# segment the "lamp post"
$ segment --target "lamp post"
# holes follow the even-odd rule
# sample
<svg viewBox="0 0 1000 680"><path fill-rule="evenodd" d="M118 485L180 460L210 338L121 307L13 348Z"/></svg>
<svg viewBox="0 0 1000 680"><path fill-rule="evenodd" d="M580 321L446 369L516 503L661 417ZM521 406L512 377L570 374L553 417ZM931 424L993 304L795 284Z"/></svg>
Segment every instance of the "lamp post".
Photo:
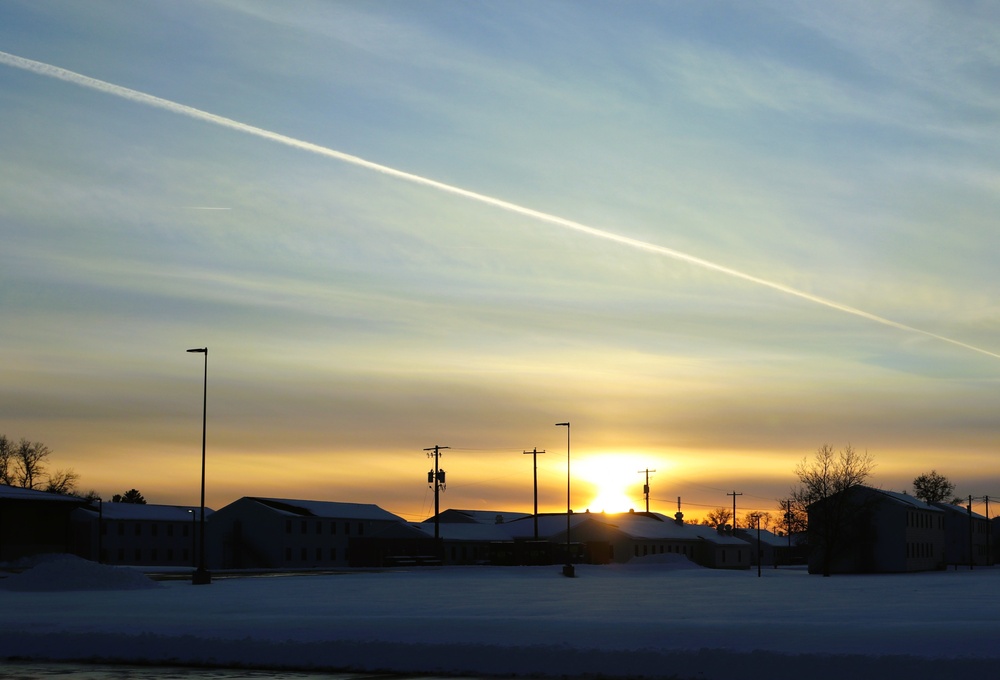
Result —
<svg viewBox="0 0 1000 680"><path fill-rule="evenodd" d="M192 576L192 585L211 584L211 574L205 569L205 478L206 456L207 408L207 369L208 347L201 348L188 349L187 352L204 354L203 412L202 452L201 467L200 529L200 535L199 540L200 544L198 566Z"/></svg>
<svg viewBox="0 0 1000 680"><path fill-rule="evenodd" d="M103 518L103 501L99 496L97 499L99 505L98 522L98 563L102 565L104 561L103 556L104 551L103 538L104 527Z"/></svg>
<svg viewBox="0 0 1000 680"><path fill-rule="evenodd" d="M575 577L575 571L571 559L570 547L571 543L570 538L570 530L571 526L570 519L571 507L570 444L570 422L555 423L556 426L563 426L567 428L567 502L566 521L567 525L566 532L566 563L563 568L563 575L569 577Z"/></svg>

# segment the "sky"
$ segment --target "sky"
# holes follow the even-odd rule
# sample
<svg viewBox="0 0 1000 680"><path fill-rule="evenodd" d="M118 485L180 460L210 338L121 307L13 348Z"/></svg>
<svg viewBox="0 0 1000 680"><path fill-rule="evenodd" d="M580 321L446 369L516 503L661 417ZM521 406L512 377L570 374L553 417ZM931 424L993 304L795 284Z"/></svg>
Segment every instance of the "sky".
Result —
<svg viewBox="0 0 1000 680"><path fill-rule="evenodd" d="M574 510L643 508L644 470L650 470L650 509L693 517L720 506L770 511L796 485L795 466L825 444L869 452L876 462L872 484L900 492L932 468L953 480L958 495L1000 496L1000 314L995 256L1000 244L1000 9L977 2L718 2L298 2L293 5L247 0L88 2L0 0L0 433L49 445L52 469L72 469L105 499L134 487L156 503L196 504L200 489L204 356L186 349L208 347L206 504L217 508L246 495L373 503L411 520L433 513L425 448L444 445L442 507L531 511L533 495L532 449L538 449L539 510L565 510L568 457Z"/></svg>
<svg viewBox="0 0 1000 680"><path fill-rule="evenodd" d="M775 680L818 680L905 678L909 680L991 676L997 665L995 600L982 594L995 591L1000 570L986 569L824 578L808 575L804 569L717 570L694 567L683 555L638 557L623 565L578 565L577 578L562 578L558 567L471 567L260 578L215 578L210 586L192 586L188 579L153 582L138 571L58 556L0 580L1 670L19 678L52 678L55 669L26 661L78 659L137 664L140 668L75 666L62 670L72 678L163 678L281 677L254 668L298 669L315 673L330 669L424 677L661 677L724 680L743 674ZM151 664L190 665L192 669L166 671Z"/></svg>

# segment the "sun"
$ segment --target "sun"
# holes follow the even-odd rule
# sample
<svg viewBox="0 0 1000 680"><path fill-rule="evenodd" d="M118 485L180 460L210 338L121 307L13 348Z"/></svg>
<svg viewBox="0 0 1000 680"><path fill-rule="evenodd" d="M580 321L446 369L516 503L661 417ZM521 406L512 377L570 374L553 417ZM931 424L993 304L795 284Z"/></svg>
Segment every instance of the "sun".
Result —
<svg viewBox="0 0 1000 680"><path fill-rule="evenodd" d="M573 472L573 477L577 484L579 491L574 496L573 507L579 511L585 509L595 512L626 512L631 509L638 510L644 509L643 487L645 480L640 471L654 467L648 457L631 454L606 453L589 456L576 462ZM661 461L655 461L662 468Z"/></svg>

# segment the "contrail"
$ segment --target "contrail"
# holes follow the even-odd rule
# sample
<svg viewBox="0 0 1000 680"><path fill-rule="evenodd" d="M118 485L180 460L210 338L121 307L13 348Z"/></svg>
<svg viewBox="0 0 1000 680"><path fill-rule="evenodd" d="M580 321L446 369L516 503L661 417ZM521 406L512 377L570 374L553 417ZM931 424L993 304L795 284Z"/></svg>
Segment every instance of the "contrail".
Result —
<svg viewBox="0 0 1000 680"><path fill-rule="evenodd" d="M172 101L96 79L58 67L0 51L0 63L102 92L132 101L211 123L364 168L406 181L465 198L594 237L674 259L739 279L845 313L900 330L921 335L995 358L1000 359L1000 354L947 337L914 327L847 305L756 276L670 248L596 228L571 220L383 165L332 149L256 127Z"/></svg>

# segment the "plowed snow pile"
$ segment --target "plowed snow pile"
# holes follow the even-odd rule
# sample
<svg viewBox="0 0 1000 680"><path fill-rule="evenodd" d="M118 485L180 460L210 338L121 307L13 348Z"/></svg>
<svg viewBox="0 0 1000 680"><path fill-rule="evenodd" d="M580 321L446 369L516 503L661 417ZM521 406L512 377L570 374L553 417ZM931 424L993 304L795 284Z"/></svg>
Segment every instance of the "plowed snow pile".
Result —
<svg viewBox="0 0 1000 680"><path fill-rule="evenodd" d="M14 565L23 568L27 566L25 570L0 579L0 589L12 591L33 592L92 590L136 590L162 587L141 572L128 568L101 565L75 556L61 554L36 557L29 562Z"/></svg>

